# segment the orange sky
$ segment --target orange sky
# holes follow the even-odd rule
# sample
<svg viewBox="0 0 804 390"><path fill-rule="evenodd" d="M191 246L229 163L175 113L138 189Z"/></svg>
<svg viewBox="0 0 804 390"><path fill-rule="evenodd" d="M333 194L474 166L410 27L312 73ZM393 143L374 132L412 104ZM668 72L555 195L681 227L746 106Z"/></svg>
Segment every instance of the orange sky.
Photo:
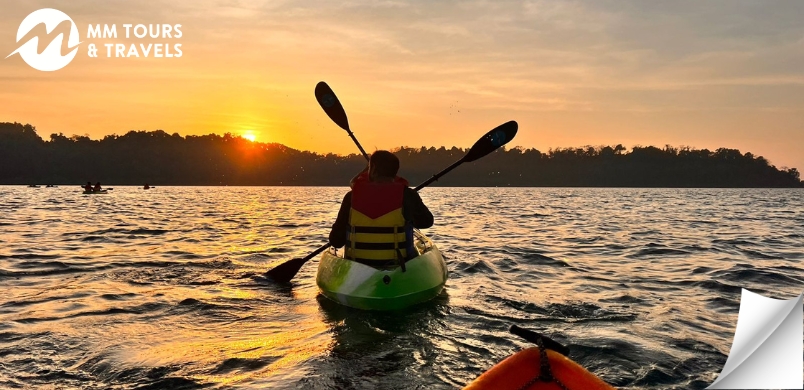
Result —
<svg viewBox="0 0 804 390"><path fill-rule="evenodd" d="M739 148L768 158L775 166L804 167L804 2L720 1L645 2L641 1L486 1L362 0L346 2L306 1L37 1L3 0L0 15L0 59L17 49L16 34L21 21L34 10L50 7L63 11L77 23L81 41L76 58L62 70L42 73L28 66L18 54L0 61L0 121L32 123L46 140L51 133L88 134L93 138L135 130L163 130L181 135L252 131L261 142L278 142L298 149L345 154L357 151L348 136L331 122L317 104L312 93L317 81L327 81L342 101L355 134L367 150L407 146L469 146L484 132L508 120L518 120L521 130L510 146L548 148L608 144ZM182 24L182 39L87 38L88 24L116 24L120 34L123 24ZM181 43L182 58L105 58L103 43ZM87 48L92 42L101 49L101 58L89 58Z"/></svg>

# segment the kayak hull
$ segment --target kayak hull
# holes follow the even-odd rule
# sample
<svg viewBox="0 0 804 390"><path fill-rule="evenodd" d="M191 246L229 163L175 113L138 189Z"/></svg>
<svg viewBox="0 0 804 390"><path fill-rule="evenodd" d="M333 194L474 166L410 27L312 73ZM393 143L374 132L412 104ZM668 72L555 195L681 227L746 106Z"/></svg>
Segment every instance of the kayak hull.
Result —
<svg viewBox="0 0 804 390"><path fill-rule="evenodd" d="M518 352L510 356L487 371L468 385L464 390L513 390L517 389L536 390L563 390L556 382L544 382L535 379L540 377L540 366L541 358L539 348L533 347ZM552 350L546 350L552 375L570 390L614 390L614 388L570 359Z"/></svg>
<svg viewBox="0 0 804 390"><path fill-rule="evenodd" d="M108 191L106 190L102 190L100 191L84 191L81 193L86 194L107 194Z"/></svg>
<svg viewBox="0 0 804 390"><path fill-rule="evenodd" d="M383 268L377 268L337 256L335 251L331 249L322 254L319 264L316 281L322 295L343 305L365 310L397 310L430 300L440 294L448 277L448 270L443 257L437 247L423 234L416 232L416 246L419 251L419 256L405 262L405 272L398 266Z"/></svg>

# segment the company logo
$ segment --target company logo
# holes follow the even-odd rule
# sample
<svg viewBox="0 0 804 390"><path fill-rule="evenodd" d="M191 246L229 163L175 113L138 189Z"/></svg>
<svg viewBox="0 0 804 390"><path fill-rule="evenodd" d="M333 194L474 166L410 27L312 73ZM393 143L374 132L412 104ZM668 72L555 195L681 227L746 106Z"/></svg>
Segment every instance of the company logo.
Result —
<svg viewBox="0 0 804 390"><path fill-rule="evenodd" d="M717 379L706 389L802 389L802 374L804 367L802 360L802 330L804 332L802 306L804 294L789 300L778 300L765 297L743 289L735 334L731 350L723 369Z"/></svg>
<svg viewBox="0 0 804 390"><path fill-rule="evenodd" d="M53 71L61 69L71 62L77 53L79 43L79 34L76 25L68 15L56 9L44 8L33 12L26 17L19 26L16 37L17 43L23 43L16 50L9 54L6 58L18 53L27 64L35 69L42 71Z"/></svg>

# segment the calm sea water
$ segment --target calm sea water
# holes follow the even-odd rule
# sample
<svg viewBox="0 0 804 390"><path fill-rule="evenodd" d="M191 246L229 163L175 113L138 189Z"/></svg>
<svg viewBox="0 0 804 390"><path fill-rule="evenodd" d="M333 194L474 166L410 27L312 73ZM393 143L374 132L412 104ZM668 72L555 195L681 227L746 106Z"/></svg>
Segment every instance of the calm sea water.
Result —
<svg viewBox="0 0 804 390"><path fill-rule="evenodd" d="M506 333L512 323L545 333L571 347L571 357L616 387L636 389L702 389L712 382L726 361L737 319L741 287L778 299L791 299L804 291L804 191L780 189L568 189L426 188L421 194L436 216L436 226L426 231L446 255L451 275L444 293L432 302L400 312L372 313L343 308L319 296L314 280L317 262L309 262L290 286L279 286L261 277L265 270L288 259L305 255L323 243L346 188L252 187L160 187L149 191L119 186L106 195L81 196L79 187L33 188L0 186L0 389L159 389L164 388L277 389L459 389L493 364L528 344Z"/></svg>

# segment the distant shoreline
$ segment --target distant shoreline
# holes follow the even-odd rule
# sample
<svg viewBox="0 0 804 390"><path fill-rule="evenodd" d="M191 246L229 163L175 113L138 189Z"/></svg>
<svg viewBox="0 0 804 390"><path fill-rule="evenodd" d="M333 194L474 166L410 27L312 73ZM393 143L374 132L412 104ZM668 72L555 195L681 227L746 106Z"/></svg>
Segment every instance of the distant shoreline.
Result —
<svg viewBox="0 0 804 390"><path fill-rule="evenodd" d="M61 134L52 134L49 141L42 140L33 126L16 123L0 123L0 185L54 184L64 186L100 182L104 185L163 186L343 186L366 165L364 156L356 154L345 156L299 151L280 144L257 143L229 134L184 137L162 131L132 131L122 136L112 135L94 141L85 136L67 137ZM559 148L543 152L535 149L501 148L480 160L462 165L432 185L445 187L619 188L804 188L797 168L777 168L762 157L732 149L720 148L713 151L688 147L635 146L630 150L619 144L614 146ZM467 151L461 148L402 147L391 150L401 159L400 174L413 185L420 183L464 156Z"/></svg>

